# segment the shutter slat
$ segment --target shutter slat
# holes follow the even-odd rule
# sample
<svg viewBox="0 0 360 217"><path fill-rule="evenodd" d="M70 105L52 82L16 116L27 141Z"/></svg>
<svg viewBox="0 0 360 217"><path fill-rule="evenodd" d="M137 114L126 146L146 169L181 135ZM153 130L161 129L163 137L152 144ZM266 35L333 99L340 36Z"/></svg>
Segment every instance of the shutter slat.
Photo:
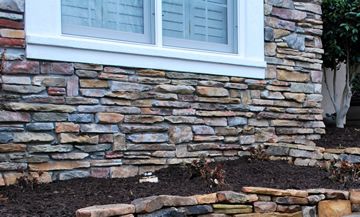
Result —
<svg viewBox="0 0 360 217"><path fill-rule="evenodd" d="M185 0L163 0L163 6L162 10L163 14L163 35L165 36L177 38L184 38L185 36L185 13L184 13L186 4L185 6L184 2Z"/></svg>

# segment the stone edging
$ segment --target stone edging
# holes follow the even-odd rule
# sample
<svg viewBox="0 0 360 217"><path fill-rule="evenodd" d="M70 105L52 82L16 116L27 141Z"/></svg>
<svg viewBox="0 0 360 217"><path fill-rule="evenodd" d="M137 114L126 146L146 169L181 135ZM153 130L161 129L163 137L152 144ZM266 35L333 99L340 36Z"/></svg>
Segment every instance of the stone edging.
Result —
<svg viewBox="0 0 360 217"><path fill-rule="evenodd" d="M243 187L241 192L226 191L222 191L215 193L201 195L187 196L178 196L162 195L136 199L129 204L114 204L95 206L80 209L76 211L76 217L95 217L124 216L128 217L139 216L139 217L176 216L227 217L227 216L244 217L303 217L337 217L350 215L360 211L360 189L346 191L326 189L317 189L299 190L289 189L285 190L257 187Z"/></svg>

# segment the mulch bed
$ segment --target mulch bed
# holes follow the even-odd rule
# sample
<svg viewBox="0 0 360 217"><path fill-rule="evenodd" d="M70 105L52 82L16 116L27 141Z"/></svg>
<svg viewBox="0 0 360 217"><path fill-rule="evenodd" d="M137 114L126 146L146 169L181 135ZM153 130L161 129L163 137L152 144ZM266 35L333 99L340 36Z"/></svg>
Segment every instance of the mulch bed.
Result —
<svg viewBox="0 0 360 217"><path fill-rule="evenodd" d="M200 177L190 178L189 170L184 166L180 166L172 167L158 171L156 174L159 178L160 182L156 184L152 183L144 183L140 184L137 177L122 179L101 179L91 178L72 180L32 186L13 186L0 188L0 192L3 196L8 197L8 201L0 207L0 216L4 217L9 216L13 217L28 216L34 217L39 216L47 216L66 217L73 216L77 209L97 204L128 203L137 198L158 194L179 195L186 196L214 192L221 190L231 190L238 191L244 186L254 186L280 188L282 189L291 188L295 189L322 188L340 189L349 188L359 188L360 184L354 183L347 186L334 182L328 178L328 173L322 169L316 168L294 166L282 161L271 161L249 160L245 157L238 160L224 162L225 178L226 183L223 187L212 188Z"/></svg>
<svg viewBox="0 0 360 217"><path fill-rule="evenodd" d="M317 146L323 147L326 148L332 148L351 147L360 147L360 128L352 127L348 127L341 129L342 128L328 127L326 129L326 134L321 136L323 137L320 140L316 141Z"/></svg>

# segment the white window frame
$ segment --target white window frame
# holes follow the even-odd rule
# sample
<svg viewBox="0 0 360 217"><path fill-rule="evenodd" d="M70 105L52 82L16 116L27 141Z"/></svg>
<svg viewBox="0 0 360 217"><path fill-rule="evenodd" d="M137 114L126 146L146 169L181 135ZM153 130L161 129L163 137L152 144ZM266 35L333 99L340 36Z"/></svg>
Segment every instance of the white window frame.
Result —
<svg viewBox="0 0 360 217"><path fill-rule="evenodd" d="M263 0L237 0L238 21L237 36L237 52L233 53L225 53L210 51L198 50L174 47L166 47L163 45L162 28L162 16L155 16L155 37L154 44L146 44L134 43L112 40L62 34L61 26L61 0L31 0L26 2L25 16L26 48L26 57L32 59L41 59L59 61L79 62L88 63L128 67L143 68L150 68L174 71L178 71L241 77L257 78L261 79L265 77L265 73L266 63L264 59L264 19ZM162 14L162 0L155 0L155 14Z"/></svg>

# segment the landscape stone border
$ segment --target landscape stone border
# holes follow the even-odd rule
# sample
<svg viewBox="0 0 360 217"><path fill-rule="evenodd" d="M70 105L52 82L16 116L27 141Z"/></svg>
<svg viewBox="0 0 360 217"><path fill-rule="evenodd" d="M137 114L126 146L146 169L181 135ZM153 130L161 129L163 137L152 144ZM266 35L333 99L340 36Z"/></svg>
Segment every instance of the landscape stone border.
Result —
<svg viewBox="0 0 360 217"><path fill-rule="evenodd" d="M114 216L131 217L135 216L142 217L182 217L189 216L212 217L302 217L331 217L360 216L360 190L352 190L346 191L326 189L317 189L299 190L289 189L285 190L269 188L255 187L243 187L241 192L225 191L201 195L187 196L178 196L162 195L136 199L129 204L116 204L93 206L76 210L76 217L103 217Z"/></svg>

